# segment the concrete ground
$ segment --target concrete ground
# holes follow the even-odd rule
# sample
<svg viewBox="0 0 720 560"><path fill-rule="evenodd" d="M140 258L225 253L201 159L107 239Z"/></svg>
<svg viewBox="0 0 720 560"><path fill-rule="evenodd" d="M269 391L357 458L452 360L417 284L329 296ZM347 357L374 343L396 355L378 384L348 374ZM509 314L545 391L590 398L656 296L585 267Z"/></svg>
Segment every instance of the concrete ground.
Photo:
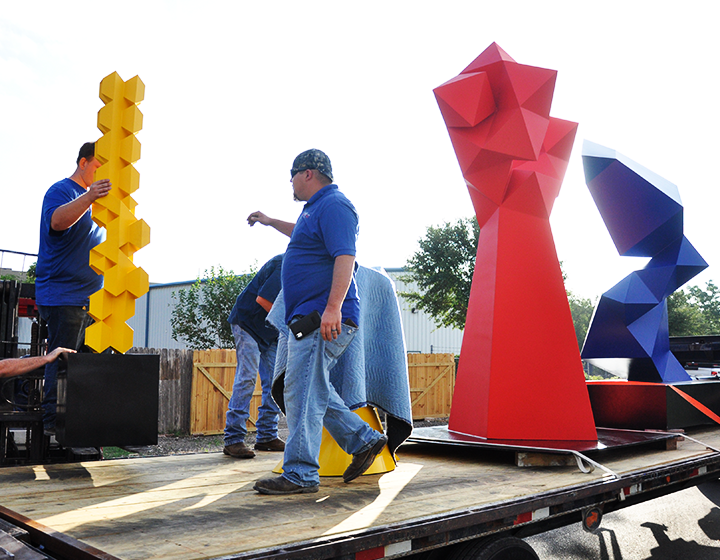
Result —
<svg viewBox="0 0 720 560"><path fill-rule="evenodd" d="M543 560L720 560L720 480L709 483L624 509L604 516L598 534L587 533L577 524L525 539Z"/></svg>

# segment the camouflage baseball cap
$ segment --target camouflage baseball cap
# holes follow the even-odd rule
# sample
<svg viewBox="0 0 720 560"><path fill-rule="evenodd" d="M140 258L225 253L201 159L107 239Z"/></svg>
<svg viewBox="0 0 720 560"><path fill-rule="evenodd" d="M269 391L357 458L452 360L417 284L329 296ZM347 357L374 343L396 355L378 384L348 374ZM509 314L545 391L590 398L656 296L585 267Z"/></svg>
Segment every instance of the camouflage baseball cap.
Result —
<svg viewBox="0 0 720 560"><path fill-rule="evenodd" d="M323 152L317 149L311 149L303 152L296 157L291 168L291 178L297 173L309 169L315 169L333 181L333 177L331 163L329 157Z"/></svg>

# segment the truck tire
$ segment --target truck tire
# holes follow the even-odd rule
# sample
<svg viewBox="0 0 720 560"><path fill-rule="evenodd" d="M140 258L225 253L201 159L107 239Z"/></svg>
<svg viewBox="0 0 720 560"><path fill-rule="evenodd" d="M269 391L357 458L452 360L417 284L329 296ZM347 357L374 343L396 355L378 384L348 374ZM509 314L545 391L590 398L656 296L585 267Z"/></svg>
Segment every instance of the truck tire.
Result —
<svg viewBox="0 0 720 560"><path fill-rule="evenodd" d="M452 560L539 560L538 556L532 548L523 540L513 537L501 537L496 539L472 541L456 550L452 556Z"/></svg>

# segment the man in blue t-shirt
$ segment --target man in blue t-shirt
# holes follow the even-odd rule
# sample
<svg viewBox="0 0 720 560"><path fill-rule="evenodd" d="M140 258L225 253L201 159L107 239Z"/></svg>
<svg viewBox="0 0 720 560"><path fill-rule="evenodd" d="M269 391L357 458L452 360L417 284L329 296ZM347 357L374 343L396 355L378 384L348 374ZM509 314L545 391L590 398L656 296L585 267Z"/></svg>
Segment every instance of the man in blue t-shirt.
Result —
<svg viewBox="0 0 720 560"><path fill-rule="evenodd" d="M279 409L271 394L278 336L277 330L265 324L268 313L281 288L281 274L283 255L277 255L265 263L238 297L228 320L231 325L236 349L237 365L233 388L226 416L226 424L224 434L224 454L237 458L252 458L256 455L244 442L247 431L246 425L249 415L249 406L255 387L258 373L261 379L262 397L256 424L257 433L255 449L262 451L284 451L285 447L277 432Z"/></svg>
<svg viewBox="0 0 720 560"><path fill-rule="evenodd" d="M76 171L69 177L54 184L46 193L43 202L40 229L40 241L36 271L36 299L41 317L48 323L48 353L61 346L78 351L84 344L85 329L92 321L87 313L90 295L102 287L104 279L89 267L89 251L103 241L104 231L93 222L91 215L91 205L97 199L108 195L112 186L108 179L94 180L94 174L101 164L94 156L95 143L85 143L78 154ZM43 421L46 432L54 432L56 416L57 386L57 362L50 362L45 369L43 408Z"/></svg>
<svg viewBox="0 0 720 560"><path fill-rule="evenodd" d="M256 222L271 226L290 237L282 268L282 283L286 312L286 320L292 334L288 340L288 352L284 397L289 434L286 444L282 476L258 480L253 489L264 494L289 494L317 492L319 487L318 464L323 424L342 449L354 457L343 476L346 483L366 472L387 442L387 437L377 432L346 406L330 381L329 374L358 331L359 303L354 275L358 218L355 208L334 183L330 159L320 150L312 149L298 155L290 171L295 199L306 202L296 224L270 218L261 212L254 212L247 218L251 227Z"/></svg>

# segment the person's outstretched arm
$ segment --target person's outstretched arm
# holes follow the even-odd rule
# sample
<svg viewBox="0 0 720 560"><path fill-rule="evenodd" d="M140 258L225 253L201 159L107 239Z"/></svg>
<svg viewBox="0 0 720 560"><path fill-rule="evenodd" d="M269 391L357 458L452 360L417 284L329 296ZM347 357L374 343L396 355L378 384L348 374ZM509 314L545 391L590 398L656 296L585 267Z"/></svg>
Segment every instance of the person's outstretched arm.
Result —
<svg viewBox="0 0 720 560"><path fill-rule="evenodd" d="M294 223L284 221L268 217L264 213L257 211L250 214L247 219L249 225L252 226L256 223L260 223L263 225L270 226L274 228L278 231L289 237L291 236L295 226Z"/></svg>
<svg viewBox="0 0 720 560"><path fill-rule="evenodd" d="M62 352L75 353L74 350L58 347L49 354L41 356L25 358L13 358L0 360L0 378L20 375L34 370L57 359Z"/></svg>

